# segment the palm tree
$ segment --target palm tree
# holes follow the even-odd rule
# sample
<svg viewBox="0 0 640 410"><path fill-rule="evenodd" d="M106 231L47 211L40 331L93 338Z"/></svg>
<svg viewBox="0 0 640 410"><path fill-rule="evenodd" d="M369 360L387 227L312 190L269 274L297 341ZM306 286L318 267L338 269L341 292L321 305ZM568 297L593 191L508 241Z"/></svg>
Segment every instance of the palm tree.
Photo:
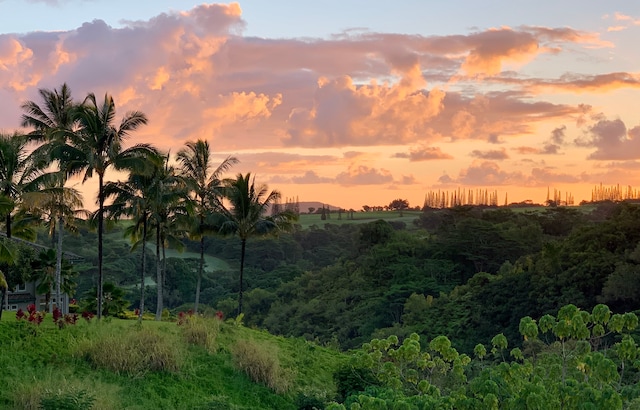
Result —
<svg viewBox="0 0 640 410"><path fill-rule="evenodd" d="M67 260L63 260L61 268L61 273L62 281L56 280L57 262L58 258L54 249L50 249L41 251L38 257L33 263L33 271L30 279L37 283L37 292L45 295L45 302L48 310L51 311L50 301L54 286L58 283L62 282L62 290L68 294L72 294L75 289L75 282L71 280L74 273L71 265Z"/></svg>
<svg viewBox="0 0 640 410"><path fill-rule="evenodd" d="M0 241L0 262L5 262L8 264L14 264L16 257L15 251L9 244L4 241ZM5 298L7 295L8 287L8 283L6 277L2 271L0 271L0 319L1 319L3 310L5 305ZM2 197L0 195L0 200ZM1 201L0 204L1 207Z"/></svg>
<svg viewBox="0 0 640 410"><path fill-rule="evenodd" d="M5 217L5 221L6 237L11 238L13 234L13 213L20 201L24 192L36 190L37 186L36 180L41 173L45 165L35 154L29 155L27 151L28 139L25 135L15 133L13 134L6 134L0 133L0 193L4 198L4 205L1 212Z"/></svg>
<svg viewBox="0 0 640 410"><path fill-rule="evenodd" d="M58 147L67 143L72 135L78 130L79 125L77 117L78 104L73 101L70 88L65 82L59 90L39 89L42 105L32 101L25 101L21 107L24 113L21 122L23 127L30 127L34 130L27 135L30 140L43 143L32 152L48 164L57 161L59 173L50 173L43 176L43 181L39 181L40 192L30 196L30 211L37 213L49 215L47 222L52 241L57 228L58 241L57 245L56 282L56 302L60 302L60 287L62 260L62 245L63 233L66 221L68 227L73 227L70 223L75 216L75 209L82 207L82 199L77 190L65 187L67 179L61 163L62 158L55 157ZM44 208L39 210L34 207L36 203Z"/></svg>
<svg viewBox="0 0 640 410"><path fill-rule="evenodd" d="M238 314L242 314L243 284L243 273L247 238L254 236L277 232L291 229L296 216L293 212L286 210L267 216L270 206L280 199L280 193L275 190L269 192L266 185L255 186L255 177L252 178L250 172L245 175L238 174L236 179L228 181L225 185L225 199L230 203L230 209L221 201L217 202L219 211L224 215L225 219L221 226L220 232L237 234L241 241L240 280L238 307Z"/></svg>
<svg viewBox="0 0 640 410"><path fill-rule="evenodd" d="M216 228L205 224L206 218L214 212L211 196L220 196L223 182L219 177L238 161L235 157L228 157L215 168L212 163L210 147L207 141L199 140L195 142L189 141L185 144L186 147L177 153L177 160L180 164L182 176L184 177L195 200L195 209L196 225L190 234L192 238L200 238L200 260L199 264L194 307L194 313L198 312L200 292L204 265L204 239L207 232Z"/></svg>
<svg viewBox="0 0 640 410"><path fill-rule="evenodd" d="M133 217L133 224L125 228L125 236L130 237L132 242L132 252L141 245L140 290L139 315L138 320L142 321L145 305L145 278L146 244L148 237L149 220L151 212L151 194L150 189L153 185L155 173L149 175L132 172L126 181L111 182L105 185L105 198L114 197L113 203L105 208L108 216L115 219L122 217ZM156 155L148 159L155 163L158 168L163 166L164 158Z"/></svg>
<svg viewBox="0 0 640 410"><path fill-rule="evenodd" d="M77 189L70 187L65 187L62 181L64 177L62 173L57 172L44 175L49 178L41 178L40 180L43 184L40 190L23 194L23 208L43 220L48 229L52 242L57 234L55 276L55 293L57 306L66 314L69 306L60 305L61 298L63 254L62 248L64 228L74 233L77 229L75 223L77 217L89 217L89 212L82 209L83 204L82 197Z"/></svg>
<svg viewBox="0 0 640 410"><path fill-rule="evenodd" d="M147 123L147 118L142 112L136 111L126 113L118 128L114 124L116 113L115 103L111 95L105 94L103 102L98 103L94 94L92 93L87 96L82 105L78 108L76 116L79 126L77 131L69 135L69 142L58 147L54 153L62 162L64 170L69 174L78 174L83 173L83 183L92 177L95 172L98 176L98 209L96 213L98 229L98 300L97 315L99 320L102 316L103 252L104 206L105 201L104 188L106 171L112 167L118 170L128 170L142 173L148 166L146 157L155 153L155 149L148 144L139 144L123 150L123 144L130 133Z"/></svg>
<svg viewBox="0 0 640 410"><path fill-rule="evenodd" d="M183 246L179 238L183 222L190 213L190 203L187 199L187 188L184 179L177 174L175 168L168 164L169 156L167 155L163 166L157 168L152 176L152 181L148 188L150 203L149 222L154 232L156 244L156 271L157 293L156 320L162 320L164 274L166 267L166 258L164 252L165 248L170 245L181 250Z"/></svg>

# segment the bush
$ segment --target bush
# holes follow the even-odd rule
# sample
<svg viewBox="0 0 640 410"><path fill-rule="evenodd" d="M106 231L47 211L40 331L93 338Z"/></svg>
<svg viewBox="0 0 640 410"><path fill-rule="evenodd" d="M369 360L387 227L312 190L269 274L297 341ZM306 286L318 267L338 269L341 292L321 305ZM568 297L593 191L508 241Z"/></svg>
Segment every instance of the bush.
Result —
<svg viewBox="0 0 640 410"><path fill-rule="evenodd" d="M195 315L187 316L182 320L179 319L178 325L180 325L185 341L190 344L200 346L206 349L208 352L213 353L216 351L216 339L219 332L221 320L215 319L208 319Z"/></svg>
<svg viewBox="0 0 640 410"><path fill-rule="evenodd" d="M250 377L254 382L261 383L272 389L277 393L284 393L289 390L291 383L287 374L281 367L275 347L266 347L254 341L246 340L240 340L233 346L231 350L236 366Z"/></svg>
<svg viewBox="0 0 640 410"><path fill-rule="evenodd" d="M334 374L334 380L336 384L338 395L338 400L342 402L349 396L353 394L365 391L368 387L380 385L379 383L370 369L352 366L347 364L338 369Z"/></svg>
<svg viewBox="0 0 640 410"><path fill-rule="evenodd" d="M126 374L132 376L141 376L150 371L157 371L176 372L180 370L182 360L179 350L175 348L176 344L171 339L170 335L162 335L156 330L138 327L120 334L106 334L81 344L78 350L79 354L96 367L103 368L119 374Z"/></svg>

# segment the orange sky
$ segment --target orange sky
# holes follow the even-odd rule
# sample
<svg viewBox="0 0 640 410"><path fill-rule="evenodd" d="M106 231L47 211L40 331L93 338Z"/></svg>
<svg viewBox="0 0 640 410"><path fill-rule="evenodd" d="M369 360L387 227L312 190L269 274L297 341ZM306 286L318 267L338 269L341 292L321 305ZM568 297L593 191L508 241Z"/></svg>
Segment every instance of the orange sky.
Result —
<svg viewBox="0 0 640 410"><path fill-rule="evenodd" d="M116 25L92 19L67 29L0 34L0 129L10 133L19 126L21 101L37 98L37 89L58 87L66 81L78 100L89 92L114 94L119 113L139 109L148 115L150 123L132 136L130 143L149 142L175 154L186 140L207 139L220 159L233 154L242 161L231 173L250 171L285 197L298 197L300 201L319 201L358 210L364 205L384 205L396 198L407 198L412 206L421 205L428 190L484 189L497 190L501 203L508 191L509 201L545 201L548 188L572 193L576 200L589 199L592 188L601 183L640 186L640 70L637 40L640 36L640 9L624 10L624 2L605 13L580 11L542 26L536 17L492 16L499 24L486 26L483 20L457 33L384 31L357 25L322 36L301 34L264 36L246 34L253 20L245 20L245 3L206 4L187 9L168 9L144 19L121 21ZM261 17L248 1L247 14L257 22ZM92 208L92 188L86 187L87 208ZM54 7L71 7L75 1L68 0ZM543 3L539 15L554 11Z"/></svg>

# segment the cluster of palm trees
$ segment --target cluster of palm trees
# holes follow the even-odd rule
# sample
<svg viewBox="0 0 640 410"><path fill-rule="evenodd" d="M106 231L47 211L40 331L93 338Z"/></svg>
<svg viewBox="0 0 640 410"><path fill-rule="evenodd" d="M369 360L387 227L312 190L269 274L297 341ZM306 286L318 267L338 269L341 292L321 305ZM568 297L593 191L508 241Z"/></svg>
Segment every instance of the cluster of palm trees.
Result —
<svg viewBox="0 0 640 410"><path fill-rule="evenodd" d="M5 215L6 236L10 239L16 230L23 236L33 238L32 222L36 220L47 224L52 241L57 232L55 289L56 301L60 301L63 230L73 229L78 218L89 218L97 228L98 244L97 317L103 314L103 238L105 218L133 220L125 232L133 242L133 249L141 248L140 287L140 320L144 311L146 242L155 240L157 296L156 320L161 319L163 305L162 290L164 279L164 248L173 245L180 248L184 237L200 241L200 261L198 269L194 309L197 313L204 266L204 237L211 233L237 234L242 243L238 313L242 312L244 254L247 238L256 235L291 228L295 215L287 211L268 216L269 206L278 200L280 194L262 185L257 186L251 174L238 174L234 179L221 176L239 161L231 155L217 165L213 164L211 149L206 141L187 142L172 162L169 154L162 152L150 144L138 144L125 148L126 137L149 121L140 111L127 112L116 126L116 104L108 93L100 101L92 92L81 102L74 101L68 86L64 83L58 90L39 89L42 103L27 101L22 106L22 126L32 130L25 134L0 134L0 215ZM68 177L81 175L83 183L97 174L98 180L97 210L92 213L82 210L82 199L78 191L67 184ZM123 171L127 176L125 181L109 182L104 179L108 169Z"/></svg>

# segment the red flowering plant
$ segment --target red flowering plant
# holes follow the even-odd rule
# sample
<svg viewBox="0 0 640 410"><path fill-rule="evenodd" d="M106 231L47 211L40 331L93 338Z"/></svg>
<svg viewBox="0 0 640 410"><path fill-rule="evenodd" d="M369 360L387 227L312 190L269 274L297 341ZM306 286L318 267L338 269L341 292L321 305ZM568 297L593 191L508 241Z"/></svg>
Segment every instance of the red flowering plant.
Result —
<svg viewBox="0 0 640 410"><path fill-rule="evenodd" d="M19 321L25 318L26 316L26 315L22 309L23 308L21 308L17 310L16 315L16 319Z"/></svg>
<svg viewBox="0 0 640 410"><path fill-rule="evenodd" d="M67 325L72 325L76 324L78 318L78 314L62 314L61 310L57 306L53 311L53 320L56 325L61 329Z"/></svg>
<svg viewBox="0 0 640 410"><path fill-rule="evenodd" d="M216 318L221 321L224 320L224 313L221 311L219 309L216 313Z"/></svg>
<svg viewBox="0 0 640 410"><path fill-rule="evenodd" d="M36 325L40 325L44 318L45 314L46 313L37 311L35 304L30 304L27 306L27 310L29 313L27 320L31 323L35 323Z"/></svg>
<svg viewBox="0 0 640 410"><path fill-rule="evenodd" d="M82 311L82 318L84 318L89 323L94 316L94 314L92 312L88 311L84 311L83 313Z"/></svg>
<svg viewBox="0 0 640 410"><path fill-rule="evenodd" d="M186 312L179 312L178 314L178 318L177 325L179 326L183 325L189 321L192 316L193 318L194 313L191 309Z"/></svg>

